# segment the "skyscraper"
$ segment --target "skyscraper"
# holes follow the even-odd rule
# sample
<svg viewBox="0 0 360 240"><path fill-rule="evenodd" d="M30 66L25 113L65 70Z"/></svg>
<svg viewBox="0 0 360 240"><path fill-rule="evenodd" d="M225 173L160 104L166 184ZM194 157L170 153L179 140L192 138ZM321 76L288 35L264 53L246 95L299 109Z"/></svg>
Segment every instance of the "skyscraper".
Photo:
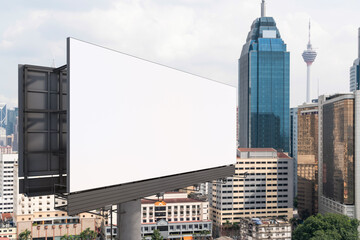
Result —
<svg viewBox="0 0 360 240"><path fill-rule="evenodd" d="M290 147L289 156L293 158L294 160L294 175L293 173L294 178L293 183L294 181L294 197L296 196L297 192L297 155L298 149L297 151L298 145L298 108L295 107L290 109Z"/></svg>
<svg viewBox="0 0 360 240"><path fill-rule="evenodd" d="M2 103L0 103L0 128L5 128L6 130L7 115L6 104Z"/></svg>
<svg viewBox="0 0 360 240"><path fill-rule="evenodd" d="M318 170L318 106L316 102L314 103L308 103L298 106L298 127L297 150L297 190L298 210L300 217L305 218L310 215L315 215L318 211L318 181L317 183Z"/></svg>
<svg viewBox="0 0 360 240"><path fill-rule="evenodd" d="M310 73L312 63L314 62L317 55L317 53L312 47L310 36L311 25L309 21L309 41L307 45L307 49L303 52L302 56L307 65L307 85L306 98L306 102L309 103L310 103L311 96L310 91Z"/></svg>
<svg viewBox="0 0 360 240"><path fill-rule="evenodd" d="M290 125L289 118L289 71L290 53L286 50L286 45L281 38L280 33L273 18L265 16L265 1L263 0L261 10L261 17L257 19L253 22L245 44L244 44L239 61L239 78L238 87L239 101L238 105L239 109L239 147L264 148L272 148L284 151L289 152Z"/></svg>
<svg viewBox="0 0 360 240"><path fill-rule="evenodd" d="M342 214L360 219L360 191L357 190L360 183L360 179L356 176L360 176L360 141L358 141L360 136L360 125L358 124L360 117L360 90L353 93L328 96L319 96L319 125L318 127L319 135L318 139L319 143L319 150L318 154L319 162L319 169L318 173L319 179L318 183L319 187L319 213L326 213L330 212Z"/></svg>
<svg viewBox="0 0 360 240"><path fill-rule="evenodd" d="M353 66L351 67L350 68L350 91L352 92L360 89L360 27L358 30L358 58L354 60Z"/></svg>
<svg viewBox="0 0 360 240"><path fill-rule="evenodd" d="M11 109L7 109L7 119L6 130L6 134L9 135L13 134L15 130L16 118L18 115L18 108L13 108Z"/></svg>

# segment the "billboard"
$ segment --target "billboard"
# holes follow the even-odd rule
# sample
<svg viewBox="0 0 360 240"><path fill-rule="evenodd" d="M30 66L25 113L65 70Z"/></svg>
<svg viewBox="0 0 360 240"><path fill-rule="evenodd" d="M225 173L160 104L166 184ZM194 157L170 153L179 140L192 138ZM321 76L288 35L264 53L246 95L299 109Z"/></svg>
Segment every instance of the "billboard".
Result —
<svg viewBox="0 0 360 240"><path fill-rule="evenodd" d="M70 193L135 182L235 164L236 160L236 88L231 86L158 64L105 48L74 39L69 38L67 63L69 87L69 98L67 154L68 168L67 188Z"/></svg>

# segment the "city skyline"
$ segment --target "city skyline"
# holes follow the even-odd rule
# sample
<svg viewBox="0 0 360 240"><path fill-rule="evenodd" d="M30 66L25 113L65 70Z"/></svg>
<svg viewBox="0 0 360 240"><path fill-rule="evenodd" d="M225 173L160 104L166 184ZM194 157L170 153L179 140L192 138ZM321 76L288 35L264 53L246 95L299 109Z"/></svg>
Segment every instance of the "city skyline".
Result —
<svg viewBox="0 0 360 240"><path fill-rule="evenodd" d="M10 107L15 107L17 100L17 64L29 62L47 66L62 66L65 62L65 38L71 36L108 46L114 49L216 80L235 85L237 81L237 60L253 19L260 16L260 2L251 0L219 2L213 1L200 1L195 4L185 0L169 3L165 1L148 2L140 1L131 1L115 2L109 0L101 3L80 1L75 4L67 1L50 5L46 2L15 4L7 1L1 11L3 17L0 26L0 71L2 75L0 83L0 102L5 102ZM279 28L291 54L290 79L290 106L296 106L305 102L306 71L301 54L306 45L309 17L312 22L312 42L314 47L319 49L319 56L312 70L312 98L316 97L318 91L320 95L341 92L349 92L349 69L357 55L357 32L360 22L346 20L340 17L345 16L349 19L356 20L356 10L360 3L354 0L347 5L325 1L312 2L308 1L280 1L267 1L267 16L275 16ZM319 79L320 90L317 89ZM335 18L329 16L341 16Z"/></svg>

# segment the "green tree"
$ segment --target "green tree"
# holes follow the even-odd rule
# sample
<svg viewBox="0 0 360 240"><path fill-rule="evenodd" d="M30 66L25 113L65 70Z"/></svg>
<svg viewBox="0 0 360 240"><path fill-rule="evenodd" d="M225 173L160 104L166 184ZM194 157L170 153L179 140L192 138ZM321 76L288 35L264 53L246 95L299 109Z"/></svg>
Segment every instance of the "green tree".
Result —
<svg viewBox="0 0 360 240"><path fill-rule="evenodd" d="M346 216L338 214L327 214L323 215L319 214L315 216L311 216L305 220L303 224L301 224L297 227L293 233L293 240L325 240L329 239L336 240L358 240L359 235L357 230L359 225L359 221L355 219L352 219Z"/></svg>
<svg viewBox="0 0 360 240"><path fill-rule="evenodd" d="M31 239L31 231L30 231L27 229L24 230L24 231L19 234L19 239L22 240L27 240Z"/></svg>
<svg viewBox="0 0 360 240"><path fill-rule="evenodd" d="M96 235L95 231L89 229L91 228L88 228L86 229L80 233L80 238L83 240L88 240L95 239L97 234Z"/></svg>
<svg viewBox="0 0 360 240"><path fill-rule="evenodd" d="M161 235L159 230L155 229L153 232L152 236L151 237L152 240L163 240L163 237Z"/></svg>
<svg viewBox="0 0 360 240"><path fill-rule="evenodd" d="M298 204L298 200L297 197L298 196L294 197L293 204L294 208L297 208Z"/></svg>
<svg viewBox="0 0 360 240"><path fill-rule="evenodd" d="M75 238L73 236L66 234L59 239L61 240L72 240Z"/></svg>

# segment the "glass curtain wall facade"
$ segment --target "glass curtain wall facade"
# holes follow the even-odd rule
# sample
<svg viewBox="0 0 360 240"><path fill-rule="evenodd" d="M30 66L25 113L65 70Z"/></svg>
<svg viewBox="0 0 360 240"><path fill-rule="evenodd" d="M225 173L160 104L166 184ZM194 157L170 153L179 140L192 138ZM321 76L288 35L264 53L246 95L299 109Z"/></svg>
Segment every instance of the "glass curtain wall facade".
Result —
<svg viewBox="0 0 360 240"><path fill-rule="evenodd" d="M6 127L7 117L6 117L7 115L6 104L1 104L0 102L0 126L1 128L5 128Z"/></svg>
<svg viewBox="0 0 360 240"><path fill-rule="evenodd" d="M287 50L287 46L281 38L280 34L273 17L262 17L255 20L252 25L239 60L239 82L238 86L239 102L239 147L264 148L274 148L281 151L289 152L290 132L289 93L289 70L290 54Z"/></svg>
<svg viewBox="0 0 360 240"><path fill-rule="evenodd" d="M323 195L328 198L340 203L347 205L351 205L354 204L354 127L354 99L345 99L343 100L324 104L323 109L323 158Z"/></svg>
<svg viewBox="0 0 360 240"><path fill-rule="evenodd" d="M16 121L16 117L18 117L18 108L13 108L15 109L8 109L7 112L7 121L6 130L6 134L9 135L13 134L15 130Z"/></svg>
<svg viewBox="0 0 360 240"><path fill-rule="evenodd" d="M298 162L297 171L298 187L297 191L298 207L298 211L301 218L305 218L318 212L318 108L317 104L306 104L298 107L298 121L297 158Z"/></svg>
<svg viewBox="0 0 360 240"><path fill-rule="evenodd" d="M353 92L357 90L359 90L360 72L360 58L359 58L355 60L353 65L354 66L350 67L350 91Z"/></svg>

